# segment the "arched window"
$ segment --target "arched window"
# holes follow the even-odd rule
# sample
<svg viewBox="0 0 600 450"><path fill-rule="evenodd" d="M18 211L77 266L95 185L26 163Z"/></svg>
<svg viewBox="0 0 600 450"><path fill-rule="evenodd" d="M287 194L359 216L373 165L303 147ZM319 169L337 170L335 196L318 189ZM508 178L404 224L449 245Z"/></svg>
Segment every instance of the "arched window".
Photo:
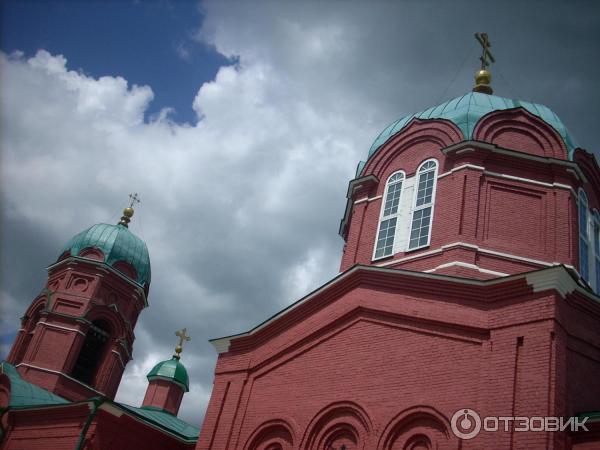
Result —
<svg viewBox="0 0 600 450"><path fill-rule="evenodd" d="M92 383L94 376L105 351L110 335L110 327L105 321L99 320L93 322L90 326L78 357L72 372L72 376L76 379L88 385Z"/></svg>
<svg viewBox="0 0 600 450"><path fill-rule="evenodd" d="M595 267L595 292L600 294L600 215L596 209L593 215L593 233L594 247L594 251L595 259L594 257Z"/></svg>
<svg viewBox="0 0 600 450"><path fill-rule="evenodd" d="M589 282L589 243L588 220L588 202L587 197L584 191L580 189L579 194L579 258L580 262L579 266L580 275L585 281Z"/></svg>
<svg viewBox="0 0 600 450"><path fill-rule="evenodd" d="M136 280L137 278L137 273L135 269L130 263L123 261L118 261L113 264L113 267L126 276L131 279Z"/></svg>
<svg viewBox="0 0 600 450"><path fill-rule="evenodd" d="M31 313L29 317L25 316L23 326L24 333L23 338L18 348L15 349L15 353L11 361L12 364L15 365L22 362L30 344L36 329L36 327L41 318L41 313L46 305L40 302Z"/></svg>
<svg viewBox="0 0 600 450"><path fill-rule="evenodd" d="M431 227L435 197L436 180L437 170L437 162L434 160L427 160L419 168L417 172L417 181L412 212L411 227L409 241L408 250L412 250L429 245L431 233Z"/></svg>
<svg viewBox="0 0 600 450"><path fill-rule="evenodd" d="M382 208L374 256L375 259L391 255L393 254L394 243L398 219L400 201L402 192L402 187L405 176L403 172L396 172L390 176L387 182L384 196L385 200L382 205Z"/></svg>

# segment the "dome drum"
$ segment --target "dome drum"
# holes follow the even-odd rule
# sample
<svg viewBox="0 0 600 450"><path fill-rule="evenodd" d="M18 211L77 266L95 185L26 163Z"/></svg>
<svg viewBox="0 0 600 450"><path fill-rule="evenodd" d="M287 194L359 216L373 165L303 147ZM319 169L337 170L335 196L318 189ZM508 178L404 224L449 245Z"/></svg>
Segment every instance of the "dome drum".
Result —
<svg viewBox="0 0 600 450"><path fill-rule="evenodd" d="M554 112L544 105L475 92L471 92L464 95L417 113L406 116L394 122L384 129L374 141L368 153L367 162L388 141L407 127L414 119L427 120L439 119L449 121L458 127L462 133L464 140L476 139L477 130L479 123L484 117L493 112L523 109L529 114L538 118L553 129L558 135L568 154L568 158L572 160L573 152L578 146L575 140L560 119ZM357 176L362 174L366 163L362 160L357 167Z"/></svg>

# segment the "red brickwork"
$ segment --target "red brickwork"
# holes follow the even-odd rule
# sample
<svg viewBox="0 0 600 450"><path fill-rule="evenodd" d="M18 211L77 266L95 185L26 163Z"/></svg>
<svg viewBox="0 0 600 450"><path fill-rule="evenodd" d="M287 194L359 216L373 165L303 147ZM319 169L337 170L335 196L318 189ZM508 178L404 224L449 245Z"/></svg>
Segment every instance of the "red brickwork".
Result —
<svg viewBox="0 0 600 450"><path fill-rule="evenodd" d="M160 450L168 449L179 450L192 449L195 444L181 441L157 428L149 427L131 415L124 413L118 409L105 403L94 409L92 401L78 404L10 412L10 419L6 424L6 438L0 442L0 450L32 450L36 449L53 450L73 449L78 450L127 450L131 449Z"/></svg>
<svg viewBox="0 0 600 450"><path fill-rule="evenodd" d="M493 112L483 118L476 127L474 135L479 141L462 141L458 129L444 120L423 121L415 120L381 147L371 158L361 173L361 177L374 176L380 182L371 184L369 191L356 191L350 198L352 205L345 236L346 244L341 264L342 271L356 264L372 264L449 274L466 273L463 266L460 270L443 267L457 262L472 265L468 276L483 279L504 274L511 274L559 264L578 268L577 235L577 190L581 187L587 190L591 205L597 205L598 187L584 172L599 171L593 161L588 162L589 167L580 168L573 162L566 160L566 149L555 130L523 109ZM423 249L397 253L389 257L373 261L373 255L386 181L391 174L403 169L408 177L413 177L419 164L432 157L439 162L438 178L430 245ZM448 248L460 248L464 250L461 256L449 254ZM544 153L537 147L544 144Z"/></svg>
<svg viewBox="0 0 600 450"><path fill-rule="evenodd" d="M147 406L165 410L176 416L177 416L184 393L183 389L179 386L170 381L158 379L150 381L143 401L142 406L146 407Z"/></svg>
<svg viewBox="0 0 600 450"><path fill-rule="evenodd" d="M50 268L47 284L42 292L32 303L26 313L12 349L7 360L17 367L23 378L70 400L82 400L99 394L114 398L126 364L131 358L134 335L133 328L141 311L145 306L144 291L113 270L102 264L80 258L66 258ZM89 385L77 381L73 376L73 370L84 343L85 337L92 323L99 320L106 324L111 334Z"/></svg>
<svg viewBox="0 0 600 450"><path fill-rule="evenodd" d="M342 275L257 329L241 335L214 341L220 353L215 372L215 385L196 450L249 449L572 449L600 448L596 424L589 433L500 431L481 434L474 439L461 441L452 432L450 419L457 410L471 408L484 416L572 416L581 412L600 411L600 302L578 279L577 190L585 188L591 205L598 205L600 173L594 160L578 149L572 162L567 159L567 149L556 131L522 108L487 114L475 128L473 141L464 141L460 130L447 120L413 121L376 151L349 189L349 205L341 230L346 243L341 264ZM372 260L387 178L400 169L410 179L422 162L432 157L439 163L431 241L427 247Z"/></svg>
<svg viewBox="0 0 600 450"><path fill-rule="evenodd" d="M275 443L290 449L323 449L325 444L339 447L372 449L403 448L422 434L433 448L459 449L459 443L450 430L449 418L460 408L472 408L484 416L567 416L584 411L600 409L600 396L592 379L600 378L600 333L590 325L600 320L600 306L588 297L574 292L563 298L554 288L543 289L542 279L572 279L562 267L537 272L539 280L529 280L524 276L472 285L432 275L425 277L406 272L357 269L252 335L231 340L229 350L219 356L215 384L197 450L263 448ZM499 448L570 448L570 436L565 433L496 433L482 433L477 439L462 442L462 449ZM579 383L590 387L583 392ZM338 285L351 286L350 291Z"/></svg>

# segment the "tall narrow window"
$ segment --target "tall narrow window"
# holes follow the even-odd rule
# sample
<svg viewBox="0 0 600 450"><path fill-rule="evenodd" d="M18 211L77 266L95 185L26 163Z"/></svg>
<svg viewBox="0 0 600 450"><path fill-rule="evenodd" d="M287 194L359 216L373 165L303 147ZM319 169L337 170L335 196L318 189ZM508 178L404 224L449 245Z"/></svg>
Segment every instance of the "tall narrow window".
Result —
<svg viewBox="0 0 600 450"><path fill-rule="evenodd" d="M72 372L72 376L76 379L86 384L91 385L97 368L102 357L108 340L110 335L108 324L102 321L94 321L90 326L86 336L81 350Z"/></svg>
<svg viewBox="0 0 600 450"><path fill-rule="evenodd" d="M9 361L14 365L18 365L17 364L22 362L30 344L36 329L36 327L41 318L41 313L44 308L44 304L39 304L33 312L29 318L27 318L23 328L24 328L24 335L20 345L16 350L13 361Z"/></svg>
<svg viewBox="0 0 600 450"><path fill-rule="evenodd" d="M588 203L586 195L583 190L579 190L579 245L580 275L584 280L589 282L589 247L588 224Z"/></svg>
<svg viewBox="0 0 600 450"><path fill-rule="evenodd" d="M411 229L410 233L408 249L411 250L429 245L431 233L431 227L435 197L435 193L437 169L437 162L434 160L428 160L422 164L417 173L417 183L415 189L415 198L412 213Z"/></svg>
<svg viewBox="0 0 600 450"><path fill-rule="evenodd" d="M595 262L595 289L596 293L600 293L600 214L596 210L594 213L593 231Z"/></svg>
<svg viewBox="0 0 600 450"><path fill-rule="evenodd" d="M398 172L389 177L387 182L382 209L378 233L374 258L379 258L392 255L398 219L398 214L404 176L404 172Z"/></svg>

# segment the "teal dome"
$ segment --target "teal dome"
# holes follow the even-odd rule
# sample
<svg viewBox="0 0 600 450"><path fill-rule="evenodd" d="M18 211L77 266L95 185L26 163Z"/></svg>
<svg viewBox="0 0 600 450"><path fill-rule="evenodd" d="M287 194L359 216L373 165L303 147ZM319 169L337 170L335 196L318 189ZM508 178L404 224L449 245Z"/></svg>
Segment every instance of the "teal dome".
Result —
<svg viewBox="0 0 600 450"><path fill-rule="evenodd" d="M491 95L474 92L470 92L466 94L420 112L402 118L392 123L380 133L369 150L368 159L372 156L388 139L402 130L413 118L424 119L445 119L454 123L462 132L465 140L470 140L474 129L478 121L485 115L493 111L511 109L521 107L540 118L555 129L563 139L569 153L569 158L578 146L575 141L557 115L547 107L543 105ZM357 174L364 168L364 162L360 162Z"/></svg>
<svg viewBox="0 0 600 450"><path fill-rule="evenodd" d="M150 381L158 378L161 379L165 379L173 382L181 386L185 392L189 392L189 378L185 366L180 362L178 358L174 357L172 359L160 362L148 373L147 378Z"/></svg>
<svg viewBox="0 0 600 450"><path fill-rule="evenodd" d="M112 266L119 261L121 261L131 264L135 269L137 277L134 281L143 286L149 285L151 276L149 253L146 244L126 227L120 224L114 225L101 223L93 226L71 238L62 250L61 255L66 251L70 251L71 256L79 256L80 252L87 248L96 248L103 252L105 263Z"/></svg>

